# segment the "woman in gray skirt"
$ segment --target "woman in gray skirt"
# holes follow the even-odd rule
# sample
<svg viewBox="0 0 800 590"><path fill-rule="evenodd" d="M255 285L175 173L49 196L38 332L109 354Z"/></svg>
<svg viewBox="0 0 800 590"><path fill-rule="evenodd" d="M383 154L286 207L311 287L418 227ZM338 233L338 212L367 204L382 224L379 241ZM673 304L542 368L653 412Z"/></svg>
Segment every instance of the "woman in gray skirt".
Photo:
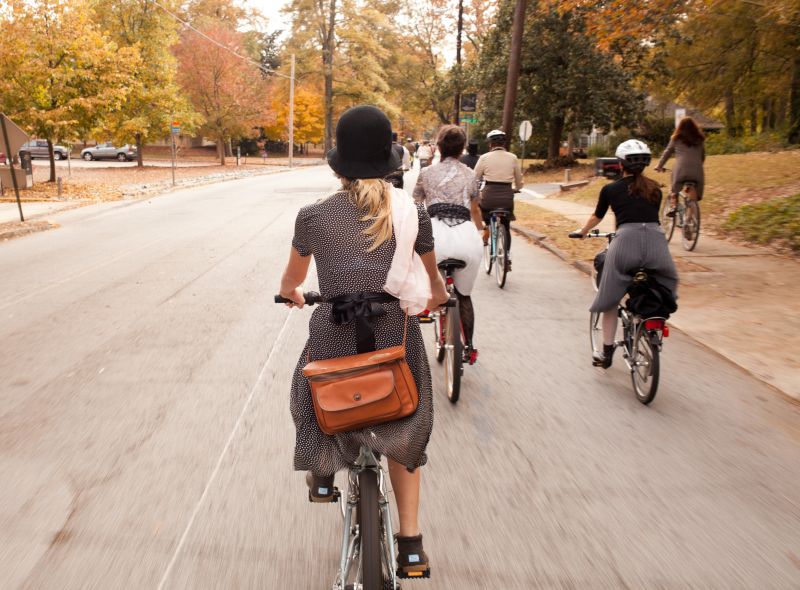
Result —
<svg viewBox="0 0 800 590"><path fill-rule="evenodd" d="M675 294L677 286L677 273L663 232L659 223L659 213L662 196L661 190L656 182L644 176L643 171L651 163L651 153L647 145L637 139L621 143L615 154L620 161L623 171L623 178L605 186L601 191L595 212L578 232L584 236L601 222L609 207L616 216L617 234L609 246L597 295L590 310L603 313L602 323L604 344L602 354L593 358L594 363L605 368L611 367L618 319L617 306L632 281L632 274L641 267L654 271L656 280Z"/></svg>
<svg viewBox="0 0 800 590"><path fill-rule="evenodd" d="M664 166L668 159L674 154L676 159L675 167L671 177L670 208L667 216L673 216L675 212L676 197L686 181L695 182L694 195L697 201L702 200L704 191L704 166L705 156L704 143L705 137L701 129L691 117L684 117L679 123L660 159L655 169L660 172L664 171Z"/></svg>

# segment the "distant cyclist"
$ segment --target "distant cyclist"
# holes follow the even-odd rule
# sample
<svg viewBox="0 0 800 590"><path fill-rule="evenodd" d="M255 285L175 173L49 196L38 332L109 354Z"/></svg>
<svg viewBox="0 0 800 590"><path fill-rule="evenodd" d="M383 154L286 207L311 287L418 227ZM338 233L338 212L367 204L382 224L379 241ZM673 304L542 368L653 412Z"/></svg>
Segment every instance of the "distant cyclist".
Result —
<svg viewBox="0 0 800 590"><path fill-rule="evenodd" d="M665 236L659 224L659 213L662 195L658 184L644 175L643 171L651 163L651 152L647 145L637 140L629 140L619 145L615 154L623 168L623 178L603 187L594 213L578 232L585 236L600 223L610 207L615 215L617 224L616 237L610 244L603 268L598 292L590 308L591 312L602 312L603 344L602 356L594 356L592 360L604 368L611 367L618 319L617 307L632 281L633 273L642 268L653 271L655 280L676 294L677 274Z"/></svg>
<svg viewBox="0 0 800 590"><path fill-rule="evenodd" d="M420 162L420 168L428 167L432 162L434 154L434 150L429 141L428 140L424 140L422 145L419 146L416 152L416 156Z"/></svg>
<svg viewBox="0 0 800 590"><path fill-rule="evenodd" d="M677 203L677 195L681 190L685 182L691 182L695 184L694 190L696 201L702 200L704 189L704 169L705 153L704 144L705 136L692 117L684 117L679 123L667 147L664 151L656 167L657 171L661 172L670 156L675 155L676 163L671 175L670 210L667 215L674 216Z"/></svg>
<svg viewBox="0 0 800 590"><path fill-rule="evenodd" d="M472 169L474 169L479 159L478 152L478 142L475 140L470 140L467 147L467 153L460 157L460 162Z"/></svg>
<svg viewBox="0 0 800 590"><path fill-rule="evenodd" d="M398 134L395 132L392 133L392 149L397 155L401 163L400 167L384 178L385 180L394 186L402 189L404 186L404 173L409 170L411 165L410 160L410 155L407 149L398 142Z"/></svg>
<svg viewBox="0 0 800 590"><path fill-rule="evenodd" d="M471 295L480 265L483 251L480 231L483 225L481 212L479 207L477 186L472 171L457 160L463 151L466 138L464 131L456 125L446 125L439 131L437 143L441 158L440 162L421 171L413 193L414 200L425 204L431 219L437 263L447 259L457 259L466 262L466 267L453 271L453 279L459 303L468 356L473 352L474 312Z"/></svg>
<svg viewBox="0 0 800 590"><path fill-rule="evenodd" d="M514 194L523 188L523 178L520 163L517 157L506 150L506 135L503 131L495 129L489 132L487 136L490 151L480 156L475 168L475 177L478 182L484 181L484 186L481 192L480 205L483 215L484 223L490 223L490 212L494 209L508 209L512 214L503 218L502 222L506 227L508 239L506 247L506 253L509 266L511 261L511 241L510 222L513 218ZM484 242L488 241L488 225L484 229Z"/></svg>

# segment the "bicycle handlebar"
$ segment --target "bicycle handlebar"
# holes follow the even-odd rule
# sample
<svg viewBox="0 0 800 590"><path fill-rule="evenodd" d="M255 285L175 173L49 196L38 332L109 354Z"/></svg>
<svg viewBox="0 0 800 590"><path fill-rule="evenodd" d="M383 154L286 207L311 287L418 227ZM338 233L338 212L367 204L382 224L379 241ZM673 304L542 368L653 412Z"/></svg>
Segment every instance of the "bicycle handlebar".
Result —
<svg viewBox="0 0 800 590"><path fill-rule="evenodd" d="M599 230L595 229L584 235L579 232L569 232L568 237L573 239L596 238L608 238L610 239L615 237L616 233L612 232L601 233Z"/></svg>
<svg viewBox="0 0 800 590"><path fill-rule="evenodd" d="M311 291L304 293L305 305L313 306L318 303L322 303L326 300L317 292ZM274 303L294 303L289 299L285 298L279 295L274 295Z"/></svg>

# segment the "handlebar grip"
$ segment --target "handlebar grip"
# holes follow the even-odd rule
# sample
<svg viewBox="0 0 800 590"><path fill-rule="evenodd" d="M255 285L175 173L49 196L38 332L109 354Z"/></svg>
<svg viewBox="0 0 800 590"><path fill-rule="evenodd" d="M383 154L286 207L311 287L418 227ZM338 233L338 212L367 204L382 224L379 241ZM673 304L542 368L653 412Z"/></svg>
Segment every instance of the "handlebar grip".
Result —
<svg viewBox="0 0 800 590"><path fill-rule="evenodd" d="M569 238L576 239L582 239L586 236L578 232L570 232L568 235Z"/></svg>
<svg viewBox="0 0 800 590"><path fill-rule="evenodd" d="M311 291L304 293L305 305L313 306L315 304L324 302L324 298L317 292ZM274 295L274 303L291 303L292 301L279 295Z"/></svg>

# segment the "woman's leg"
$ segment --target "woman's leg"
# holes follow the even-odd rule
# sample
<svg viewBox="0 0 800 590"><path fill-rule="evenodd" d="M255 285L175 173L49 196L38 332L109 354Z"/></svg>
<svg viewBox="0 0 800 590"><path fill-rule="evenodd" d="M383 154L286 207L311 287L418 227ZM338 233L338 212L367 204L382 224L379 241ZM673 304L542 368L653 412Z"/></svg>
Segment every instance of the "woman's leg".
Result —
<svg viewBox="0 0 800 590"><path fill-rule="evenodd" d="M614 345L618 321L618 314L616 309L615 309L602 312L603 341L604 345Z"/></svg>
<svg viewBox="0 0 800 590"><path fill-rule="evenodd" d="M389 473L397 504L400 526L399 535L403 537L413 537L419 535L418 515L420 482L420 469L409 472L406 467L397 463L391 459L388 459Z"/></svg>
<svg viewBox="0 0 800 590"><path fill-rule="evenodd" d="M474 331L474 310L471 297L467 295L462 295L456 288L456 294L459 304L462 325L464 331L464 335L468 345L472 346Z"/></svg>

